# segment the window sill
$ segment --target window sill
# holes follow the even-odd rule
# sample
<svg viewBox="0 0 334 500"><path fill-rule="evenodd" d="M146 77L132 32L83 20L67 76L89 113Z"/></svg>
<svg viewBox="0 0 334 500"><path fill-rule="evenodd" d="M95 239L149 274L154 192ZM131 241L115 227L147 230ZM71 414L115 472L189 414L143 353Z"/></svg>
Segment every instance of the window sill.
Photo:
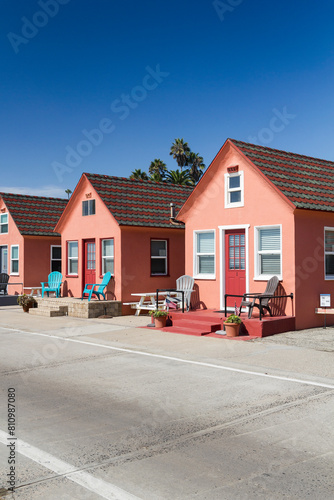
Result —
<svg viewBox="0 0 334 500"><path fill-rule="evenodd" d="M20 273L10 273L10 276L20 276Z"/></svg>
<svg viewBox="0 0 334 500"><path fill-rule="evenodd" d="M77 274L66 274L66 276L64 277L69 278L77 278L80 276Z"/></svg>
<svg viewBox="0 0 334 500"><path fill-rule="evenodd" d="M237 208L244 207L244 203L234 203L236 204L232 203L234 204L227 204L225 205L225 209L232 208Z"/></svg>
<svg viewBox="0 0 334 500"><path fill-rule="evenodd" d="M272 274L274 275L263 275L257 276L253 278L253 281L265 281L265 282L272 278L273 276L277 276L280 282L281 281L283 280L282 275L276 275Z"/></svg>
<svg viewBox="0 0 334 500"><path fill-rule="evenodd" d="M158 277L156 278L166 277L170 277L170 275L168 274L151 274L150 277L153 278Z"/></svg>
<svg viewBox="0 0 334 500"><path fill-rule="evenodd" d="M194 279L199 280L216 280L216 276L214 275L206 275L203 274L199 275L194 275Z"/></svg>

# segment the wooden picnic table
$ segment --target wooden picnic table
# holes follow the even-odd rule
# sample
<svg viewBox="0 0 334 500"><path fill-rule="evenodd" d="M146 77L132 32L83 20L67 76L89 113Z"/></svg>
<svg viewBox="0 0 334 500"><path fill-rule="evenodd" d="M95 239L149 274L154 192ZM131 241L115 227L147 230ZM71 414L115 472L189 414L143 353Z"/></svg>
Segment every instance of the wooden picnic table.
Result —
<svg viewBox="0 0 334 500"><path fill-rule="evenodd" d="M35 296L39 297L41 296L41 292L42 288L43 287L37 286L30 287L32 286L28 287L23 287L23 290L31 290L30 294L29 294L31 297ZM35 294L37 295L34 295Z"/></svg>
<svg viewBox="0 0 334 500"><path fill-rule="evenodd" d="M156 293L158 292L154 292L132 293L131 295L135 297L139 297L140 298L138 302L127 302L123 305L129 305L136 310L135 316L139 316L141 311L144 310L148 311L152 310L153 311L157 309L156 304L156 299L158 296L158 308L164 305L165 301L159 301L159 297L165 297L169 293L165 291Z"/></svg>

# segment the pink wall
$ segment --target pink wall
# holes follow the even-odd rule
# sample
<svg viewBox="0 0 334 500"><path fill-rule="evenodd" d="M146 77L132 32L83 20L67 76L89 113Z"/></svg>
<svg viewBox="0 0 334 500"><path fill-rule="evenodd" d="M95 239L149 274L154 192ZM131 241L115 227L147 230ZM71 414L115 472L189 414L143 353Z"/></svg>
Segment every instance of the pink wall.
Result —
<svg viewBox="0 0 334 500"><path fill-rule="evenodd" d="M175 288L177 278L184 274L185 264L184 237L184 229L169 228L147 228L122 226L122 301L132 301L136 300L130 293L152 292L159 288ZM168 240L168 276L151 276L151 238L158 239Z"/></svg>
<svg viewBox="0 0 334 500"><path fill-rule="evenodd" d="M24 242L23 238L18 229L13 219L9 213L8 219L8 234L0 234L0 246L8 246L8 273L10 276L9 283L17 283L24 282ZM11 274L11 265L10 261L11 251L11 245L19 245L19 274ZM8 294L18 294L22 293L22 285L8 285ZM0 213L8 213L8 211L2 199L0 197ZM3 209L6 212L2 212Z"/></svg>
<svg viewBox="0 0 334 500"><path fill-rule="evenodd" d="M219 226L233 226L249 224L249 265L248 269L249 283L249 291L260 292L265 289L266 281L254 281L254 244L255 226L273 225L282 224L282 230L283 278L282 285L287 293L294 292L294 221L293 208L251 163L229 143L225 144L214 160L178 217L186 223L186 274L194 275L193 259L194 249L194 230L214 230L216 239L216 272L215 279L209 280L199 279L195 281L199 287L200 301L208 308L219 308L222 304L222 285L220 277L221 271L225 283L225 266L221 269L220 255L221 255ZM239 165L239 171L244 171L244 207L224 208L225 188L225 175L229 166ZM286 314L292 314L290 299L287 304Z"/></svg>
<svg viewBox="0 0 334 500"><path fill-rule="evenodd" d="M334 308L334 280L325 280L324 247L324 227L330 227L334 228L334 214L324 212L307 210L296 210L295 218L296 234L296 298L295 302L296 314L296 328L301 329L324 325L324 316L315 314L315 308L320 306L319 302L321 293L327 293L331 294L331 303ZM334 325L334 315L329 315L327 319L327 324Z"/></svg>
<svg viewBox="0 0 334 500"><path fill-rule="evenodd" d="M84 176L80 181L57 227L57 231L61 232L62 238L63 265L62 270L66 280L65 291L69 296L80 297L84 286L83 271L83 240L95 238L96 244L96 259L97 267L100 268L101 258L100 240L107 238L114 238L114 250L115 276L108 289L111 293L107 297L125 302L137 300L130 293L153 291L159 287L164 288L175 287L175 280L184 273L184 230L173 228L145 228L129 226L119 226L94 189ZM163 277L150 276L150 251L151 239L169 239L169 276ZM79 241L79 274L74 277L66 274L67 269L66 254L67 250L66 245L67 241ZM96 215L82 217L82 201L86 200L90 192L96 204ZM97 283L103 279L98 272ZM130 312L129 307L123 312Z"/></svg>
<svg viewBox="0 0 334 500"><path fill-rule="evenodd" d="M110 238L114 238L115 266L115 275L120 276L121 268L122 264L120 242L120 230L118 225L113 217L92 186L86 178L82 177L74 193L71 198L57 227L57 231L61 232L62 250L62 273L65 280L64 293L67 296L80 297L84 287L83 264L84 240L95 239L96 247L96 263L97 267L96 276L96 283L102 282L102 277L100 272L101 256L101 239ZM73 276L67 274L67 241L78 241L79 258L78 263L78 276ZM95 199L96 215L82 216L82 202L88 199ZM120 280L110 282L108 289L108 294L107 298L117 298L118 300L121 295L121 291ZM87 195L92 196L87 199Z"/></svg>
<svg viewBox="0 0 334 500"><path fill-rule="evenodd" d="M21 235L11 215L9 213L9 230L8 234L0 234L0 246L8 246L8 273L10 276L8 290L8 294L22 294L23 287L36 286L40 286L40 281L47 281L48 274L52 271L50 270L51 260L51 245L60 245L60 237L26 236ZM14 274L10 272L11 268L10 258L12 245L19 245L19 274ZM7 210L2 199L0 201L0 210L5 209ZM23 285L10 285L11 281L13 283L23 283ZM23 291L29 293L28 289Z"/></svg>

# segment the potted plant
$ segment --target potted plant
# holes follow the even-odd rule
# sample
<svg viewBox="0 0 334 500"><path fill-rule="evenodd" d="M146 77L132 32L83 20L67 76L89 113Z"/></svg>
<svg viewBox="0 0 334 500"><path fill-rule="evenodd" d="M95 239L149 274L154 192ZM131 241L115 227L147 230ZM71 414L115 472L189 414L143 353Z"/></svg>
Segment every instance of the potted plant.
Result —
<svg viewBox="0 0 334 500"><path fill-rule="evenodd" d="M154 311L150 311L150 313L154 319L156 328L164 328L166 325L166 321L168 313L167 311L156 310Z"/></svg>
<svg viewBox="0 0 334 500"><path fill-rule="evenodd" d="M240 326L242 322L240 317L234 314L232 314L225 320L224 324L227 337L235 337L239 335L239 332Z"/></svg>
<svg viewBox="0 0 334 500"><path fill-rule="evenodd" d="M22 306L24 312L29 312L29 308L34 307L37 302L36 301L34 298L26 294L25 294L18 296L17 303L21 306Z"/></svg>

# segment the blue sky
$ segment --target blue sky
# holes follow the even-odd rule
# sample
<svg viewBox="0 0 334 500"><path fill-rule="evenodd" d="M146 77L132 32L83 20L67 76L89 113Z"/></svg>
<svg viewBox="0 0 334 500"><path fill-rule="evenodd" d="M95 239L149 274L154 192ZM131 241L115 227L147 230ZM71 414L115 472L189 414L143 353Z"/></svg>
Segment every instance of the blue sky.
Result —
<svg viewBox="0 0 334 500"><path fill-rule="evenodd" d="M175 138L183 137L194 152L201 153L207 166L228 137L334 161L333 132L334 101L333 96L334 67L333 2L326 0L318 3L305 0L272 2L243 0L195 1L69 0L3 0L0 24L1 79L0 84L0 190L63 197L65 188L74 189L83 171L128 177L133 169L147 170L153 158L161 158L172 170L178 166L168 153Z"/></svg>

